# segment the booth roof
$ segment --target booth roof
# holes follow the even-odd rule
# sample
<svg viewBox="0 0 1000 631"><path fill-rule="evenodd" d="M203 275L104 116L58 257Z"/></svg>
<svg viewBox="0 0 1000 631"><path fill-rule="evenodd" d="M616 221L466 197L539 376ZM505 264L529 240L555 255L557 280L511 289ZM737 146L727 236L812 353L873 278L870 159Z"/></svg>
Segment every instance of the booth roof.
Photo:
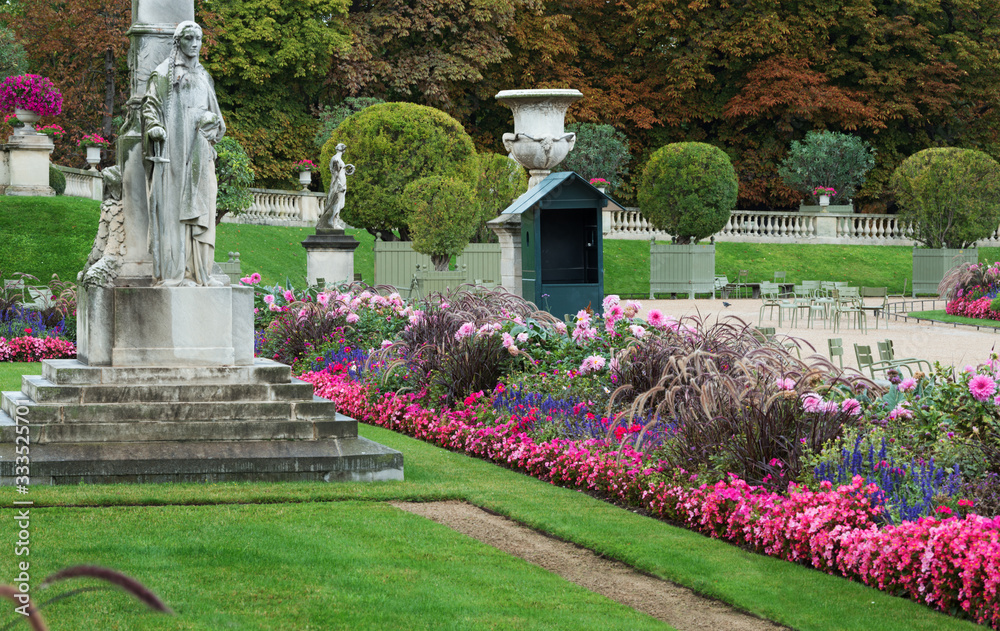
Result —
<svg viewBox="0 0 1000 631"><path fill-rule="evenodd" d="M556 196L567 191L567 186L572 187L574 196L579 198L581 194L587 199L595 201L603 200L602 207L610 204L612 208L621 209L621 206L608 196L589 184L589 182L574 172L560 172L549 174L541 183L527 191L511 203L501 214L521 214L548 197Z"/></svg>

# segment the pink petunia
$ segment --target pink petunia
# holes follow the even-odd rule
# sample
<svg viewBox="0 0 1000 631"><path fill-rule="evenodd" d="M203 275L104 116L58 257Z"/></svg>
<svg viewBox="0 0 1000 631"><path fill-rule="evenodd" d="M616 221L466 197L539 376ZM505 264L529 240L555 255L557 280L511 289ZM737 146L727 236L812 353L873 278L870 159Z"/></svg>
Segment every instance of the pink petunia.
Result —
<svg viewBox="0 0 1000 631"><path fill-rule="evenodd" d="M968 387L970 392L975 399L979 401L984 402L991 399L996 392L996 382L985 375L977 375L970 380Z"/></svg>

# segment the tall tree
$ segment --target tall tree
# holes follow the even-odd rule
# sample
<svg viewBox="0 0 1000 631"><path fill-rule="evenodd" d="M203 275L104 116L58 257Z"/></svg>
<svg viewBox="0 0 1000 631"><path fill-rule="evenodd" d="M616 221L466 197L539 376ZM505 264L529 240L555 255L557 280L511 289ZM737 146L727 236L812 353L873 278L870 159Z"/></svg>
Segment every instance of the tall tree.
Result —
<svg viewBox="0 0 1000 631"><path fill-rule="evenodd" d="M35 73L50 77L64 95L63 113L57 121L69 132L69 142L57 146L55 158L67 162L83 165L83 159L74 143L85 133L98 132L109 138L113 137L112 118L123 104L126 96L117 94L116 86L127 85L127 71L126 54L129 43L126 33L131 23L131 0L34 0L22 4L19 11L9 16L9 23L28 52L31 68Z"/></svg>
<svg viewBox="0 0 1000 631"><path fill-rule="evenodd" d="M350 36L345 25L348 0L204 0L198 7L208 40L203 62L215 80L220 103L231 129L251 157L258 182L271 187L291 187L292 166L300 159L314 157L316 151L312 141L318 124L309 112L318 106L323 90L323 79L330 70L333 56L349 48Z"/></svg>

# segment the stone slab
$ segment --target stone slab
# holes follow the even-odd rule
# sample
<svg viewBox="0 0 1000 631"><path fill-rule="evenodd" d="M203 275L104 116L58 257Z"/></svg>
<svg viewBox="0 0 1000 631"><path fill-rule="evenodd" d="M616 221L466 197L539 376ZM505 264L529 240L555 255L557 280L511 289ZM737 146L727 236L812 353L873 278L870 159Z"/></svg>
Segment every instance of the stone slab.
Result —
<svg viewBox="0 0 1000 631"><path fill-rule="evenodd" d="M36 445L31 450L31 484L130 483L315 480L320 481L403 480L403 458L400 452L360 437L349 439L333 439L313 441L260 441L187 443L173 442L68 444ZM14 480L14 445L0 444L0 484L12 484Z"/></svg>
<svg viewBox="0 0 1000 631"><path fill-rule="evenodd" d="M134 384L184 384L189 383L242 384L253 383L284 384L291 383L291 370L289 366L268 359L256 358L250 366L198 366L178 368L160 367L127 367L89 366L76 359L43 360L42 376L55 385Z"/></svg>

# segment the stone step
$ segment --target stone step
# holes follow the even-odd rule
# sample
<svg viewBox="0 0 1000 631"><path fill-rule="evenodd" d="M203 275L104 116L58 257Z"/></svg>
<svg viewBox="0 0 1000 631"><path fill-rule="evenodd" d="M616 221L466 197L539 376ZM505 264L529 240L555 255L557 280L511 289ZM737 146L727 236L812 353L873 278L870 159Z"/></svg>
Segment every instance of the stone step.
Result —
<svg viewBox="0 0 1000 631"><path fill-rule="evenodd" d="M190 383L215 384L271 384L290 383L291 371L289 366L271 360L256 358L251 366L148 367L127 367L89 366L75 359L43 360L42 376L54 385L116 385L120 384L141 385L183 384Z"/></svg>
<svg viewBox="0 0 1000 631"><path fill-rule="evenodd" d="M30 484L135 483L316 480L321 481L403 480L403 457L401 453L361 437L307 441L292 441L87 443L33 445L30 454ZM14 444L0 444L0 485L14 484Z"/></svg>
<svg viewBox="0 0 1000 631"><path fill-rule="evenodd" d="M70 423L28 424L30 444L114 442L209 441L319 440L331 438L353 438L357 436L357 422L339 414L336 419L306 421L272 420L210 421L184 421L178 422L140 421L125 423ZM14 443L16 434L14 420L6 414L0 412L0 444Z"/></svg>
<svg viewBox="0 0 1000 631"><path fill-rule="evenodd" d="M22 392L36 403L94 404L101 403L193 402L228 401L278 401L311 400L313 393L312 385L293 378L290 383L210 384L193 383L161 385L102 384L94 385L57 385L42 376L25 374L22 378Z"/></svg>
<svg viewBox="0 0 1000 631"><path fill-rule="evenodd" d="M124 423L138 421L211 421L234 420L320 420L334 418L336 408L333 402L314 396L307 400L293 401L227 401L69 404L39 404L20 392L3 392L0 409L13 418L20 407L29 422L35 424L84 422L101 423Z"/></svg>

